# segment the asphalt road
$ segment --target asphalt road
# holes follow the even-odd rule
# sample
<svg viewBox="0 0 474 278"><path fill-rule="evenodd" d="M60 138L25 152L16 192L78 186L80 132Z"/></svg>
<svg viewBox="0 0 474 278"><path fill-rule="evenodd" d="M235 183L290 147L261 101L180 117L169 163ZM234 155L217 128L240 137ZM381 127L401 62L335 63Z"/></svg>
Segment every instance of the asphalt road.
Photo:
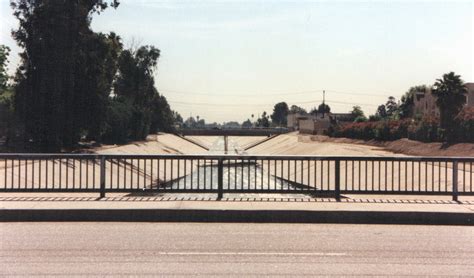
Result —
<svg viewBox="0 0 474 278"><path fill-rule="evenodd" d="M296 224L247 224L173 223L0 223L1 243L0 247L1 261L0 275L101 275L120 275L187 276L191 275L214 276L228 275L251 276L269 275L276 276L296 276L332 275L343 276L394 275L427 275L474 276L474 231L473 227L449 226L340 225Z"/></svg>

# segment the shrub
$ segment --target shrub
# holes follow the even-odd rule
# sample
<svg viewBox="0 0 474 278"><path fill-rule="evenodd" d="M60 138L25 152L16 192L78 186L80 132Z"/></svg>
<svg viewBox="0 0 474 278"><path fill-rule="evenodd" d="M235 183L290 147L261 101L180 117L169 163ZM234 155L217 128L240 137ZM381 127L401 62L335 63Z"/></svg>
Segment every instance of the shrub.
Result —
<svg viewBox="0 0 474 278"><path fill-rule="evenodd" d="M465 107L457 116L455 119L457 124L456 135L459 141L474 143L474 107Z"/></svg>
<svg viewBox="0 0 474 278"><path fill-rule="evenodd" d="M438 120L435 118L425 118L417 121L411 119L395 120L386 120L370 122L356 122L338 126L334 128L334 130L331 135L337 137L343 137L366 140L373 140L384 141L395 140L406 137L408 138L425 142L430 142L437 141L439 137L438 124Z"/></svg>

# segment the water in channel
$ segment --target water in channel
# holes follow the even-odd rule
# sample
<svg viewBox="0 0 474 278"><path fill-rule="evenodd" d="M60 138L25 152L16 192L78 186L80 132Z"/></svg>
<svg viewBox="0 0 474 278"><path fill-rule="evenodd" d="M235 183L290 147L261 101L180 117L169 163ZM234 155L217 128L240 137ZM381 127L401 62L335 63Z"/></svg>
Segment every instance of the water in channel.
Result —
<svg viewBox="0 0 474 278"><path fill-rule="evenodd" d="M223 166L223 186L224 190L257 190L264 189L281 190L294 189L291 184L274 176L265 171L260 163L255 161L225 160ZM209 160L200 160L199 163L195 160L192 173L175 180L166 186L174 189L217 189L218 185L218 172L217 161L212 162ZM221 136L213 143L209 150L209 154L245 154L241 147L232 139Z"/></svg>

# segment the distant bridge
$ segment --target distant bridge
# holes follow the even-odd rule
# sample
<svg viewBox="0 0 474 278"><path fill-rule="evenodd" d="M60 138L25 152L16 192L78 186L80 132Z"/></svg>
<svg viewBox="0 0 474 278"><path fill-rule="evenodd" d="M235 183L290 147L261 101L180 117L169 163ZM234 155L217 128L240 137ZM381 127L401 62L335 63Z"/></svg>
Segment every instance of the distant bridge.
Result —
<svg viewBox="0 0 474 278"><path fill-rule="evenodd" d="M184 129L178 130L178 134L185 136L270 136L280 134L288 133L290 131L286 128L251 128L247 129Z"/></svg>

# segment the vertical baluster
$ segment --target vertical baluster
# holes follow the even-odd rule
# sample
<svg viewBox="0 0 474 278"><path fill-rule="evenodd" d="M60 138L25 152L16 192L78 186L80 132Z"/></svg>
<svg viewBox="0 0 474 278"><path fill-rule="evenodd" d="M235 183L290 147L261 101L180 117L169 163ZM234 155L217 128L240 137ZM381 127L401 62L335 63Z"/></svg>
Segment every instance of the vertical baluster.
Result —
<svg viewBox="0 0 474 278"><path fill-rule="evenodd" d="M156 185L157 189L158 190L159 190L161 185L160 182L160 178L161 174L160 169L161 160L159 157L157 160L157 187Z"/></svg>
<svg viewBox="0 0 474 278"><path fill-rule="evenodd" d="M206 166L207 160L204 160L203 166L204 174L203 172L204 177L203 182L204 180L204 189L206 189L207 185L207 176L206 171L207 171L206 167L207 168Z"/></svg>
<svg viewBox="0 0 474 278"><path fill-rule="evenodd" d="M448 192L448 163L446 160L445 165L445 192Z"/></svg>
<svg viewBox="0 0 474 278"><path fill-rule="evenodd" d="M210 185L210 189L213 189L214 185L213 180L213 165L214 167L213 159L211 159L210 162L210 178L211 176Z"/></svg>
<svg viewBox="0 0 474 278"><path fill-rule="evenodd" d="M197 186L199 190L200 188L200 159L198 159L197 164L198 162L197 167L197 178L198 182Z"/></svg>
<svg viewBox="0 0 474 278"><path fill-rule="evenodd" d="M314 168L314 189L316 192L317 188L317 160L315 160L317 159L313 160Z"/></svg>
<svg viewBox="0 0 474 278"><path fill-rule="evenodd" d="M324 160L320 160L321 168L320 176L321 182L320 180L321 184L321 190L324 190Z"/></svg>
<svg viewBox="0 0 474 278"><path fill-rule="evenodd" d="M358 160L358 189L360 192L361 188L361 162L362 161Z"/></svg>
<svg viewBox="0 0 474 278"><path fill-rule="evenodd" d="M428 165L427 163L429 162L425 162L424 164L425 168L425 181L424 185L425 187L425 191L428 192L428 184L427 186L428 182Z"/></svg>
<svg viewBox="0 0 474 278"><path fill-rule="evenodd" d="M250 182L250 168L251 162L249 158L248 163L249 167L248 169L248 173L249 177L248 175L248 180L247 189L249 190L251 189Z"/></svg>

